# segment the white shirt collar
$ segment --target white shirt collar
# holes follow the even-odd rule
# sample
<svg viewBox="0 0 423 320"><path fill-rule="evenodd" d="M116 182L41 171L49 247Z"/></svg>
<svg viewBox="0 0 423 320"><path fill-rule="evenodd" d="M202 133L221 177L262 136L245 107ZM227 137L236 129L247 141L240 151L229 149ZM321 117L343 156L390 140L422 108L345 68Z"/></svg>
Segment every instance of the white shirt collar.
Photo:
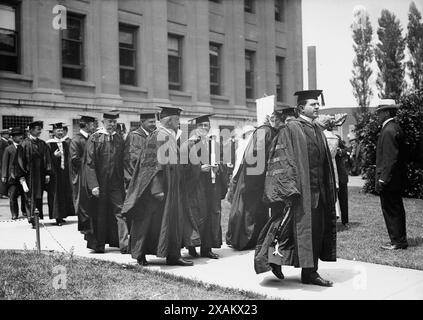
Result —
<svg viewBox="0 0 423 320"><path fill-rule="evenodd" d="M110 134L104 127L100 127L97 131L98 133L102 133L107 135L111 135ZM111 134L112 136L116 134L116 131L115 131Z"/></svg>
<svg viewBox="0 0 423 320"><path fill-rule="evenodd" d="M390 121L394 119L393 117L391 118L390 118L384 121L382 125L382 128L384 128L386 124Z"/></svg>
<svg viewBox="0 0 423 320"><path fill-rule="evenodd" d="M16 149L19 145L17 142L16 144L13 140L13 145L14 145Z"/></svg>
<svg viewBox="0 0 423 320"><path fill-rule="evenodd" d="M80 130L80 134L84 136L86 138L90 137L89 136L89 134L83 130L81 128Z"/></svg>
<svg viewBox="0 0 423 320"><path fill-rule="evenodd" d="M29 138L32 140L38 140L38 138L33 136L30 134L29 133Z"/></svg>
<svg viewBox="0 0 423 320"><path fill-rule="evenodd" d="M149 132L142 127L141 125L140 128L144 131L147 136L149 136Z"/></svg>

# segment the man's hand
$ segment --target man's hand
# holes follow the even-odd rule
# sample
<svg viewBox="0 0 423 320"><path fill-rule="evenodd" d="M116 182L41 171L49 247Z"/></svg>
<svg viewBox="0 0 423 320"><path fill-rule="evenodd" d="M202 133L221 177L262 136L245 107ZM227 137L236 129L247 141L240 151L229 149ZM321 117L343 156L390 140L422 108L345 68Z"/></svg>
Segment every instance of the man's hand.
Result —
<svg viewBox="0 0 423 320"><path fill-rule="evenodd" d="M1 178L1 180L3 183L7 183L5 182L7 181L5 177Z"/></svg>
<svg viewBox="0 0 423 320"><path fill-rule="evenodd" d="M50 176L48 175L46 175L45 178L45 184L49 184L50 180Z"/></svg>
<svg viewBox="0 0 423 320"><path fill-rule="evenodd" d="M62 152L58 149L54 152L54 156L57 157L61 157L62 156Z"/></svg>
<svg viewBox="0 0 423 320"><path fill-rule="evenodd" d="M157 199L159 201L163 201L165 196L166 195L162 192L152 195L156 198L154 199Z"/></svg>
<svg viewBox="0 0 423 320"><path fill-rule="evenodd" d="M208 164L204 164L202 165L201 166L201 171L204 172L210 172L211 166Z"/></svg>
<svg viewBox="0 0 423 320"><path fill-rule="evenodd" d="M93 196L98 197L99 197L100 193L100 191L99 187L95 187L97 188L92 189L92 192Z"/></svg>
<svg viewBox="0 0 423 320"><path fill-rule="evenodd" d="M378 192L379 193L383 191L384 187L386 184L383 180L379 179L376 183L375 189L377 193Z"/></svg>

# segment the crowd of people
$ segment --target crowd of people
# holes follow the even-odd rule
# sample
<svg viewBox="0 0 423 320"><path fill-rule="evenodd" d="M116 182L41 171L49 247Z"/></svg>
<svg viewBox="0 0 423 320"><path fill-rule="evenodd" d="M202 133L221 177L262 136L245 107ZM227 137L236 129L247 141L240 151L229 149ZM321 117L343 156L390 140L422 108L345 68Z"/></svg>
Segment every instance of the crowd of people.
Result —
<svg viewBox="0 0 423 320"><path fill-rule="evenodd" d="M79 122L80 130L71 140L67 135L66 125L62 122L53 124L53 137L46 142L39 138L43 128L42 120L29 123L27 136L22 128L13 128L8 131L12 141L4 150L1 163L3 188L8 190L12 219L19 217L18 197L21 196L21 212L34 227L36 213L43 219L43 192L47 191L49 217L60 226L66 223L65 217L78 215L78 229L84 236L88 247L95 253L104 253L106 246L119 248L122 254L130 254L141 265L148 265L147 254L165 258L168 265L192 266L194 262L181 256L181 249L185 247L192 258L203 257L218 259L219 255L212 250L222 246L221 201L226 198L231 202L226 243L236 250L255 249L254 266L257 273L272 271L277 278L283 279L282 264L302 268L301 279L303 283L332 287L332 282L321 277L318 272L318 261L336 261L336 228L337 216L348 228L348 169L351 153L341 138L333 133L333 129L344 122L346 115L319 117L321 89L296 92L297 106L276 106L273 113L265 124L245 131L239 143L232 165L222 159L221 140L211 134L210 119L213 115L204 115L190 120L191 129L186 140L182 139L180 121L181 107L161 107L160 112L140 113L140 128L129 133L126 137L117 131L118 110L103 112L100 128L96 128L96 117L82 115ZM387 186L392 175L381 169L377 187L383 189L382 206L392 244L402 248L406 247L405 228L393 228L389 226L402 202Z"/></svg>

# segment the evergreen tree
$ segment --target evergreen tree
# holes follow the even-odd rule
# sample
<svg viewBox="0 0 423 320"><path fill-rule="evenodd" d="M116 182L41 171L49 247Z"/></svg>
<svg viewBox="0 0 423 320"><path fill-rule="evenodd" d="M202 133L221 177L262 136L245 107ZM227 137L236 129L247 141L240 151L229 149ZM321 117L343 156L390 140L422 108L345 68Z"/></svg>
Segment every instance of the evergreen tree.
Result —
<svg viewBox="0 0 423 320"><path fill-rule="evenodd" d="M421 21L422 17L414 2L412 2L409 9L408 24L407 44L410 54L410 60L406 62L408 68L414 89L419 90L423 89L423 22Z"/></svg>
<svg viewBox="0 0 423 320"><path fill-rule="evenodd" d="M381 16L378 20L379 27L377 31L379 42L376 46L375 53L376 61L379 68L379 72L377 82L377 86L379 90L379 96L382 98L398 100L401 96L404 86L404 81L405 67L403 61L405 56L404 52L405 46L405 39L402 35L402 28L399 19L396 18L395 14L385 9L382 11Z"/></svg>
<svg viewBox="0 0 423 320"><path fill-rule="evenodd" d="M354 12L354 21L351 27L353 34L353 42L354 40L353 48L355 53L355 57L353 61L352 79L350 81L353 89L353 93L358 103L361 112L365 112L368 108L372 94L372 90L369 81L372 74L371 64L374 56L372 40L373 31L368 14L363 7Z"/></svg>

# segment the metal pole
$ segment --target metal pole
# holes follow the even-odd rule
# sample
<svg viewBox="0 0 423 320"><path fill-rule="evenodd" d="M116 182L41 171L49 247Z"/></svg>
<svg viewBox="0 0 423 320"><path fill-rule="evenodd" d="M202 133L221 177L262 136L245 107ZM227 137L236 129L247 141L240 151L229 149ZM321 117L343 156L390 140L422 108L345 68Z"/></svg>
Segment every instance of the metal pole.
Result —
<svg viewBox="0 0 423 320"><path fill-rule="evenodd" d="M36 239L37 253L40 254L41 252L40 234L39 217L39 213L38 209L35 209L34 213L35 217L34 216L35 220L36 234Z"/></svg>

